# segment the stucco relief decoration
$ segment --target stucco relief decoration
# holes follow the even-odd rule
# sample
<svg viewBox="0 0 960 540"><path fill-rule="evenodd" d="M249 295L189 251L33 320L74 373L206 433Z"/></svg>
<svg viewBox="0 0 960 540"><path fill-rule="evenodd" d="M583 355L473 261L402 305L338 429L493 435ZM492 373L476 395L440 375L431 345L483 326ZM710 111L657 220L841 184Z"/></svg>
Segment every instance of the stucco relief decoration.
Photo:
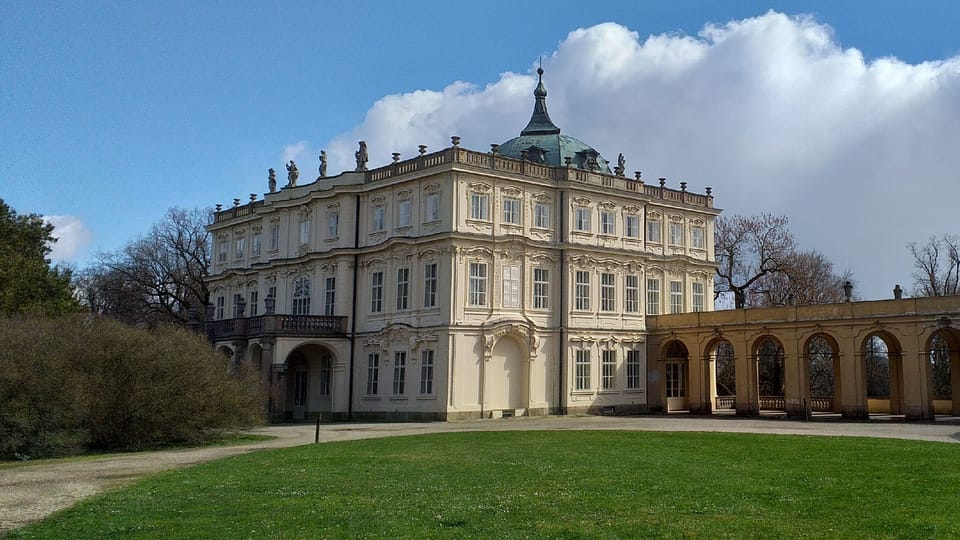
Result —
<svg viewBox="0 0 960 540"><path fill-rule="evenodd" d="M310 206L306 205L301 205L299 208L298 212L301 217L306 218L310 217L312 213L312 209Z"/></svg>
<svg viewBox="0 0 960 540"><path fill-rule="evenodd" d="M467 247L459 247L458 245L457 250L458 255L468 259L479 261L486 261L493 257L494 253L491 249L483 246Z"/></svg>
<svg viewBox="0 0 960 540"><path fill-rule="evenodd" d="M269 285L275 285L276 283L277 277L275 273L269 273L271 274L266 274L263 279L266 284Z"/></svg>
<svg viewBox="0 0 960 540"><path fill-rule="evenodd" d="M371 195L370 202L376 205L383 204L386 200L385 196L381 194L377 194L372 196Z"/></svg>
<svg viewBox="0 0 960 540"><path fill-rule="evenodd" d="M648 211L648 216L650 219L657 220L661 219L662 215L660 212L654 211L650 211L649 213Z"/></svg>
<svg viewBox="0 0 960 540"><path fill-rule="evenodd" d="M676 223L682 223L684 220L684 216L680 215L673 215L669 216L669 221Z"/></svg>
<svg viewBox="0 0 960 540"><path fill-rule="evenodd" d="M253 234L257 234L261 232L262 230L262 226L258 224L257 225L253 225L251 228Z"/></svg>
<svg viewBox="0 0 960 540"><path fill-rule="evenodd" d="M613 350L618 346L619 340L615 336L611 335L598 341L602 348L606 350Z"/></svg>
<svg viewBox="0 0 960 540"><path fill-rule="evenodd" d="M320 270L325 273L336 273L338 267L337 263L333 262L334 263L324 263L319 266Z"/></svg>
<svg viewBox="0 0 960 540"><path fill-rule="evenodd" d="M311 275L313 272L315 267L313 263L309 264L301 264L291 268L286 271L285 274L286 276L297 275Z"/></svg>
<svg viewBox="0 0 960 540"><path fill-rule="evenodd" d="M327 209L332 212L334 212L338 211L340 207L340 203L332 203L327 206Z"/></svg>
<svg viewBox="0 0 960 540"><path fill-rule="evenodd" d="M945 328L952 327L952 322L950 318L946 317L942 317L937 320L937 326L940 328Z"/></svg>
<svg viewBox="0 0 960 540"><path fill-rule="evenodd" d="M398 200L405 200L410 199L412 195L412 191L404 189L404 190L397 191L395 194L395 199Z"/></svg>
<svg viewBox="0 0 960 540"><path fill-rule="evenodd" d="M537 202L543 203L552 200L549 194L545 193L539 193L532 195L532 199Z"/></svg>
<svg viewBox="0 0 960 540"><path fill-rule="evenodd" d="M518 197L522 194L522 190L512 186L502 187L501 192L504 196L511 197Z"/></svg>
<svg viewBox="0 0 960 540"><path fill-rule="evenodd" d="M278 217L274 217L270 219L270 223L273 225L279 225L280 221L280 218Z"/></svg>
<svg viewBox="0 0 960 540"><path fill-rule="evenodd" d="M492 188L489 184L478 182L474 182L474 183L467 184L471 191L481 193L486 193L491 192Z"/></svg>
<svg viewBox="0 0 960 540"><path fill-rule="evenodd" d="M368 268L378 266L382 266L384 262L383 258L375 257L371 257L360 262L360 268Z"/></svg>
<svg viewBox="0 0 960 540"><path fill-rule="evenodd" d="M694 226L701 226L705 225L705 221L699 218L695 218L690 221L690 223Z"/></svg>
<svg viewBox="0 0 960 540"><path fill-rule="evenodd" d="M529 258L532 262L541 264L546 263L556 263L556 258L552 257L546 252L539 251L541 252L535 252L529 255Z"/></svg>
<svg viewBox="0 0 960 540"><path fill-rule="evenodd" d="M571 207L582 206L587 206L591 204L591 200L585 197L576 197L571 200Z"/></svg>
<svg viewBox="0 0 960 540"><path fill-rule="evenodd" d="M607 210L612 210L616 209L617 205L614 203L610 201L606 201L599 203L599 205L602 209Z"/></svg>
<svg viewBox="0 0 960 540"><path fill-rule="evenodd" d="M630 206L625 206L623 209L626 214L631 214L631 215L639 213L641 209L640 207L632 205L628 205Z"/></svg>
<svg viewBox="0 0 960 540"><path fill-rule="evenodd" d="M440 185L436 183L430 183L423 186L423 191L429 194L438 193L440 190Z"/></svg>
<svg viewBox="0 0 960 540"><path fill-rule="evenodd" d="M485 361L491 360L493 348L498 341L506 336L511 336L515 337L522 343L526 345L531 360L535 358L541 341L525 325L517 324L509 324L496 327L484 336L483 352Z"/></svg>
<svg viewBox="0 0 960 540"><path fill-rule="evenodd" d="M638 334L632 334L621 339L621 342L625 345L638 346L646 342L646 337L642 335Z"/></svg>

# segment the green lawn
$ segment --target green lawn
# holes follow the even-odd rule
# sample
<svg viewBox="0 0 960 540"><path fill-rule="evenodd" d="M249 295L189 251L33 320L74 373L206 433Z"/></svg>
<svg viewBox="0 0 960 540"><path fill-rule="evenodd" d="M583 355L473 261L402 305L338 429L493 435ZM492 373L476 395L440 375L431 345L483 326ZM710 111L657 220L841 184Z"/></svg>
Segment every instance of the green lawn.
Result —
<svg viewBox="0 0 960 540"><path fill-rule="evenodd" d="M825 538L960 537L960 445L896 440L731 434L573 431L454 433L321 444L249 454L155 476L128 488L92 498L37 525L12 532L10 538L357 538L565 538L720 537L747 538L820 537Z"/></svg>

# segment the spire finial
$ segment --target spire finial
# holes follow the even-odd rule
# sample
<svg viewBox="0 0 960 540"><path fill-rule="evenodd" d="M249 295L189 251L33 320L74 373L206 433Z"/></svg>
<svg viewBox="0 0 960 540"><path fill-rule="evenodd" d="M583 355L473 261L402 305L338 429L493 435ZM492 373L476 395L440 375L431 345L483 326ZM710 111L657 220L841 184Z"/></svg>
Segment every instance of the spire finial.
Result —
<svg viewBox="0 0 960 540"><path fill-rule="evenodd" d="M546 100L547 92L543 83L542 78L544 71L542 67L542 56L540 59L540 66L537 70L538 78L538 83L533 93L535 98L535 104L533 114L530 121L527 126L521 133L521 135L545 134L560 134L560 129L553 124L548 115L546 105Z"/></svg>

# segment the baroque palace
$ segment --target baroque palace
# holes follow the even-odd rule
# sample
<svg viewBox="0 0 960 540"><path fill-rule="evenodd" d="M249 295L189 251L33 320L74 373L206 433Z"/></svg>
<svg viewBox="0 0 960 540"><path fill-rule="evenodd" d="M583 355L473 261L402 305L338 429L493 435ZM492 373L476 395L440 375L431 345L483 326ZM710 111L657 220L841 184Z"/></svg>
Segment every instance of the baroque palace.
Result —
<svg viewBox="0 0 960 540"><path fill-rule="evenodd" d="M287 185L278 189L272 168L264 198L216 210L210 229L214 243L206 333L218 349L261 370L270 387L268 410L274 420L373 418L422 420L579 413L618 414L680 410L708 413L727 408L748 416L770 407L795 415L823 409L856 418L881 409L919 419L933 416L934 397L915 372L934 333L949 341L953 378L959 375L952 317L960 316L957 302L918 307L917 300L896 300L866 309L867 319L850 320L855 307L869 302L839 304L817 312L813 306L752 316L754 310L706 313L713 310L713 225L717 214L710 187L702 194L667 187L665 178L652 185L625 174L622 154L614 167L591 146L562 133L548 115L541 69L532 116L520 135L481 153L460 147L460 137L451 137L452 146L402 161L396 152L390 165L368 170L366 143L360 142L355 170L327 177L325 154L321 154L320 177L302 185L295 162L287 163ZM891 372L886 402L871 403L866 387L864 339L884 338ZM812 344L831 361L832 396L813 396L809 385ZM725 363L736 372L736 394L718 388L718 366ZM912 340L904 338L883 319L912 325ZM764 362L773 362L775 382L763 386ZM909 309L923 316L902 318Z"/></svg>

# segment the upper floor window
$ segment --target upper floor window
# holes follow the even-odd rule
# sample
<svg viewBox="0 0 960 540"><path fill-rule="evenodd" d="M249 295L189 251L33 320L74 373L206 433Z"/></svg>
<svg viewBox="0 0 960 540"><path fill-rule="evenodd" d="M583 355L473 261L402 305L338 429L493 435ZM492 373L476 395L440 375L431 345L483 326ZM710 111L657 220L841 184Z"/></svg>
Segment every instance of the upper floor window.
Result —
<svg viewBox="0 0 960 540"><path fill-rule="evenodd" d="M705 249L705 231L704 227L699 226L691 227L691 243L693 248L698 249Z"/></svg>
<svg viewBox="0 0 960 540"><path fill-rule="evenodd" d="M575 211L575 229L579 231L591 231L591 212L589 207L578 206Z"/></svg>
<svg viewBox="0 0 960 540"><path fill-rule="evenodd" d="M299 239L301 245L310 243L311 223L310 218L305 216L301 219L300 224Z"/></svg>
<svg viewBox="0 0 960 540"><path fill-rule="evenodd" d="M470 218L476 220L489 220L489 194L474 192L471 195Z"/></svg>
<svg viewBox="0 0 960 540"><path fill-rule="evenodd" d="M678 246L683 244L683 227L682 223L669 223L669 244Z"/></svg>
<svg viewBox="0 0 960 540"><path fill-rule="evenodd" d="M469 285L468 304L472 306L486 306L487 277L487 264L483 263L470 263L469 268Z"/></svg>
<svg viewBox="0 0 960 540"><path fill-rule="evenodd" d="M600 291L601 299L600 310L609 312L616 310L616 295L615 291L616 283L616 276L612 273L601 273Z"/></svg>
<svg viewBox="0 0 960 540"><path fill-rule="evenodd" d="M503 278L502 301L503 308L516 308L520 306L520 266L504 266L502 269Z"/></svg>
<svg viewBox="0 0 960 540"><path fill-rule="evenodd" d="M625 236L629 238L639 238L639 216L635 214L625 216Z"/></svg>
<svg viewBox="0 0 960 540"><path fill-rule="evenodd" d="M425 202L425 221L429 222L432 221L438 221L440 218L440 199L439 194L435 193L427 195Z"/></svg>
<svg viewBox="0 0 960 540"><path fill-rule="evenodd" d="M246 238L242 236L236 238L236 242L235 257L238 260L245 258L245 247L246 241L245 243Z"/></svg>
<svg viewBox="0 0 960 540"><path fill-rule="evenodd" d="M262 241L262 235L258 232L252 235L251 250L251 255L254 257L259 257L261 253Z"/></svg>
<svg viewBox="0 0 960 540"><path fill-rule="evenodd" d="M327 217L327 238L337 238L339 235L339 212L331 211Z"/></svg>
<svg viewBox="0 0 960 540"><path fill-rule="evenodd" d="M279 230L280 228L278 223L272 223L270 229L270 250L274 251L279 249Z"/></svg>
<svg viewBox="0 0 960 540"><path fill-rule="evenodd" d="M436 307L437 291L438 267L437 263L430 263L425 265L424 266L424 299L423 304L425 308Z"/></svg>
<svg viewBox="0 0 960 540"><path fill-rule="evenodd" d="M310 303L311 293L310 280L307 276L303 276L295 280L294 287L292 310L292 315L308 315L310 312Z"/></svg>
<svg viewBox="0 0 960 540"><path fill-rule="evenodd" d="M651 315L658 315L660 312L660 280L653 278L647 278L647 305L646 314Z"/></svg>
<svg viewBox="0 0 960 540"><path fill-rule="evenodd" d="M691 286L692 290L692 310L695 312L699 312L704 311L705 289L703 282L693 282Z"/></svg>
<svg viewBox="0 0 960 540"><path fill-rule="evenodd" d="M412 201L408 199L402 200L398 203L398 207L397 227L406 227L411 225L412 221Z"/></svg>
<svg viewBox="0 0 960 540"><path fill-rule="evenodd" d="M399 311L408 309L409 297L409 268L400 268L397 272L397 286L396 309Z"/></svg>
<svg viewBox="0 0 960 540"><path fill-rule="evenodd" d="M575 271L575 309L580 310L590 310L590 276L589 272L583 271Z"/></svg>
<svg viewBox="0 0 960 540"><path fill-rule="evenodd" d="M379 313L383 311L382 303L383 295L383 272L381 271L371 273L371 306L370 311L373 313Z"/></svg>
<svg viewBox="0 0 960 540"><path fill-rule="evenodd" d="M372 223L372 231L380 231L384 230L385 226L385 207L382 205L378 205L373 208Z"/></svg>
<svg viewBox="0 0 960 540"><path fill-rule="evenodd" d="M225 297L221 295L216 297L216 310L215 317L218 321L224 319L225 311Z"/></svg>
<svg viewBox="0 0 960 540"><path fill-rule="evenodd" d="M546 203L536 203L534 207L534 227L541 228L550 228L550 206Z"/></svg>
<svg viewBox="0 0 960 540"><path fill-rule="evenodd" d="M638 313L640 304L639 297L639 276L635 275L625 275L625 311L629 313Z"/></svg>
<svg viewBox="0 0 960 540"><path fill-rule="evenodd" d="M647 240L652 243L661 243L662 241L661 232L662 228L662 224L661 220L657 219L649 219L647 223Z"/></svg>
<svg viewBox="0 0 960 540"><path fill-rule="evenodd" d="M521 222L520 208L521 202L519 198L507 197L503 199L503 222L506 223L519 225Z"/></svg>
<svg viewBox="0 0 960 540"><path fill-rule="evenodd" d="M670 281L670 313L683 313L683 285L681 281Z"/></svg>
<svg viewBox="0 0 960 540"><path fill-rule="evenodd" d="M229 247L228 246L228 241L225 239L219 242L218 255L218 262L226 262Z"/></svg>
<svg viewBox="0 0 960 540"><path fill-rule="evenodd" d="M533 307L536 309L549 309L549 270L544 268L533 268Z"/></svg>
<svg viewBox="0 0 960 540"><path fill-rule="evenodd" d="M258 301L259 299L258 290L251 290L249 294L250 300L249 299L250 315L251 317L259 315Z"/></svg>
<svg viewBox="0 0 960 540"><path fill-rule="evenodd" d="M615 213L612 211L601 211L600 214L601 234L609 235L613 235L616 233L615 222Z"/></svg>
<svg viewBox="0 0 960 540"><path fill-rule="evenodd" d="M324 309L324 314L328 316L333 316L335 311L335 291L336 281L335 277L327 277L325 280Z"/></svg>

